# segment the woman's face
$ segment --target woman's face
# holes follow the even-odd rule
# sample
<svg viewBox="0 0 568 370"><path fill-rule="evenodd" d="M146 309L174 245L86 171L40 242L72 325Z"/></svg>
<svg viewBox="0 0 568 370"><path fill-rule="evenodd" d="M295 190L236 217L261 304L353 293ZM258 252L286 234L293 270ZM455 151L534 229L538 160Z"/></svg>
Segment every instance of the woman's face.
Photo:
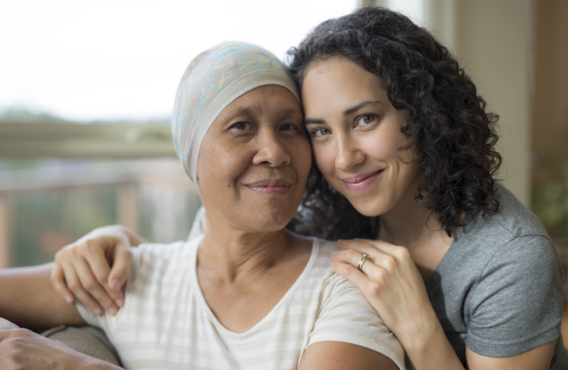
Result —
<svg viewBox="0 0 568 370"><path fill-rule="evenodd" d="M387 93L378 77L345 58L335 57L314 64L308 68L303 83L302 90L306 127L311 138L316 163L330 185L346 197L359 212L366 216L382 215L392 210L403 199L414 198L418 180L415 153L412 149L408 149L409 141L401 132L401 127L410 119L406 110L396 110L388 100Z"/></svg>
<svg viewBox="0 0 568 370"><path fill-rule="evenodd" d="M293 217L302 199L311 164L311 149L303 123L303 116L300 104L291 92L281 86L269 85L257 88L243 95L227 106L217 118L208 131L202 143L197 171L200 194L209 217L222 217L238 229L250 232L264 232L282 230Z"/></svg>

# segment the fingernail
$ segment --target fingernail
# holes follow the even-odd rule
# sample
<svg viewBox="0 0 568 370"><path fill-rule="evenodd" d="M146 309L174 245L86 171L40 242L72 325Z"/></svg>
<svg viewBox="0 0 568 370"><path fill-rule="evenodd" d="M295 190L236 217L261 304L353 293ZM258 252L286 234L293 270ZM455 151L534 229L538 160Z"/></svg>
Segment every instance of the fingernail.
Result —
<svg viewBox="0 0 568 370"><path fill-rule="evenodd" d="M65 299L68 304L71 304L73 302L73 298L69 295L65 295Z"/></svg>
<svg viewBox="0 0 568 370"><path fill-rule="evenodd" d="M107 310L112 316L115 316L117 312L116 308L112 307Z"/></svg>
<svg viewBox="0 0 568 370"><path fill-rule="evenodd" d="M95 308L94 310L93 308L93 313L98 316L102 315L102 312L100 308Z"/></svg>
<svg viewBox="0 0 568 370"><path fill-rule="evenodd" d="M120 289L121 284L120 280L116 279L112 280L111 284L111 288L114 290L116 290Z"/></svg>
<svg viewBox="0 0 568 370"><path fill-rule="evenodd" d="M124 303L122 299L118 299L114 302L118 305L116 306L122 307Z"/></svg>

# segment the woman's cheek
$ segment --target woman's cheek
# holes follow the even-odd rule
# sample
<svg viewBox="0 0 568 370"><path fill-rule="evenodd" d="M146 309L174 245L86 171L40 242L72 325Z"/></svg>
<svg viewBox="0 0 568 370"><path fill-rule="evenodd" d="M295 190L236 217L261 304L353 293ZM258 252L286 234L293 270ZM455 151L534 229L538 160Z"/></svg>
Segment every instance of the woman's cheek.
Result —
<svg viewBox="0 0 568 370"><path fill-rule="evenodd" d="M316 164L324 176L329 182L329 176L334 172L335 166L335 155L334 151L330 147L332 146L326 146L319 143L312 143L313 152Z"/></svg>

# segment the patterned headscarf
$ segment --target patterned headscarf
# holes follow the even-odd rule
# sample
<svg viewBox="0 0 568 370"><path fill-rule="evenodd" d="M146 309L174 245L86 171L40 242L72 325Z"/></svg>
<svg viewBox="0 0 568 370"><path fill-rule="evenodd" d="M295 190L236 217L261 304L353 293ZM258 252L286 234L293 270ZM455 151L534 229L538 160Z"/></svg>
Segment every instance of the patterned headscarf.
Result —
<svg viewBox="0 0 568 370"><path fill-rule="evenodd" d="M225 107L239 97L256 88L267 85L278 85L286 88L299 100L299 95L295 84L280 60L267 50L254 45L238 42L228 42L203 52L193 59L187 68L178 87L172 121L172 129L174 145L177 153L191 179L196 183L197 179L197 165L201 144L209 128Z"/></svg>

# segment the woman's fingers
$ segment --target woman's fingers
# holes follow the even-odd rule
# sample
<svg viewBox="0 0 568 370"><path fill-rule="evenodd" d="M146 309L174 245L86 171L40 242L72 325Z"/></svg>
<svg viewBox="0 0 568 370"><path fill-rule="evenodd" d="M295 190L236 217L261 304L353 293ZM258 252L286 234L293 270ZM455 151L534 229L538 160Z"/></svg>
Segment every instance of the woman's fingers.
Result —
<svg viewBox="0 0 568 370"><path fill-rule="evenodd" d="M120 243L118 243L114 250L113 265L108 278L108 285L111 289L111 295L118 307L122 307L124 303L124 295L122 291L122 287L128 278L133 258L130 248Z"/></svg>
<svg viewBox="0 0 568 370"><path fill-rule="evenodd" d="M381 241L362 239L356 239L354 240L342 240L337 242L337 247L342 250L337 254L341 255L345 253L352 256L352 258L356 258L356 253L352 255L348 253L350 249L361 254L367 253L372 260L378 265L386 269L391 272L402 266L409 266L413 265L413 261L408 249L400 246L397 246Z"/></svg>
<svg viewBox="0 0 568 370"><path fill-rule="evenodd" d="M55 263L52 275L52 283L58 292L69 302L73 302L73 296L98 315L102 307L113 315L124 305L124 293L121 289L128 277L132 258L128 236L118 225L95 230L76 242L65 247L56 254ZM95 305L93 301L98 301Z"/></svg>
<svg viewBox="0 0 568 370"><path fill-rule="evenodd" d="M67 303L72 304L74 301L74 297L71 291L66 286L64 273L62 267L58 264L54 264L54 266L51 273L50 280L56 291L64 298Z"/></svg>
<svg viewBox="0 0 568 370"><path fill-rule="evenodd" d="M96 278L98 285L92 282L92 289L84 286L90 295L97 299L102 306L107 310L123 306L124 299L123 294L120 288L122 285L121 283L117 290L112 284L114 267L111 269L103 248L105 244L110 241L95 239L84 242L86 246L81 254L81 258L88 264L92 273ZM85 270L81 276L90 282L90 274ZM103 294L100 290L101 286L107 294ZM110 304L109 297L115 304ZM112 259L116 258L116 254ZM114 249L116 252L116 245Z"/></svg>
<svg viewBox="0 0 568 370"><path fill-rule="evenodd" d="M333 271L342 276L348 280L362 290L364 286L368 283L369 280L367 276L359 271L356 267L348 263L344 263L338 262L333 265Z"/></svg>
<svg viewBox="0 0 568 370"><path fill-rule="evenodd" d="M95 276L92 267L84 260L78 260L74 266L82 288L84 290L93 298L108 312L112 315L115 315L118 310L117 305L107 292L106 286L106 278L104 281L104 285L99 282Z"/></svg>
<svg viewBox="0 0 568 370"><path fill-rule="evenodd" d="M78 276L74 268L68 266L64 266L63 268L67 285L67 286L73 293L78 300L86 307L92 311L95 315L100 316L103 312L101 307L93 297L84 289Z"/></svg>

